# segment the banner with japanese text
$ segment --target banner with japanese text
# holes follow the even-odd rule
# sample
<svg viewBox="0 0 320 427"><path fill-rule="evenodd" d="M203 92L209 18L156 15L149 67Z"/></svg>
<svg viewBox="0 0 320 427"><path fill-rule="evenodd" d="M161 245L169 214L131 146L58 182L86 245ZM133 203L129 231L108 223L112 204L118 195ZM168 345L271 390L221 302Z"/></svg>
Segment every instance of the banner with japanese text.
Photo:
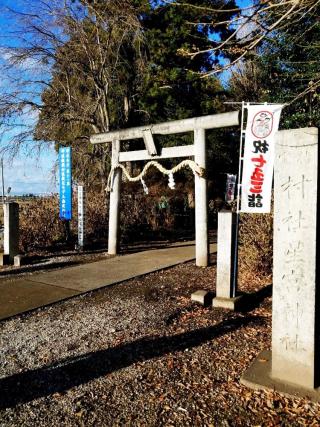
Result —
<svg viewBox="0 0 320 427"><path fill-rule="evenodd" d="M225 201L229 203L235 200L236 187L237 175L233 174L227 174L226 187L225 197Z"/></svg>
<svg viewBox="0 0 320 427"><path fill-rule="evenodd" d="M271 200L273 173L275 146L275 135L278 130L281 112L283 105L249 105L247 107L248 111L243 160L243 167L241 187L241 207L240 212L253 213L269 213L271 208Z"/></svg>
<svg viewBox="0 0 320 427"><path fill-rule="evenodd" d="M71 220L72 216L72 168L71 151L71 147L60 147L59 150L59 167L60 189L60 219Z"/></svg>

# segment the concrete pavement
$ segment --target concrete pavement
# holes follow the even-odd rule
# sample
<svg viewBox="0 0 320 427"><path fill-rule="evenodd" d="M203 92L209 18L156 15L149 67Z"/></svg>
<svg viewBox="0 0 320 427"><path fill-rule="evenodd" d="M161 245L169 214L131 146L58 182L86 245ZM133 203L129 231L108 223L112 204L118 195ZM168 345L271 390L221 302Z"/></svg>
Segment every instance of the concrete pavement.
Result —
<svg viewBox="0 0 320 427"><path fill-rule="evenodd" d="M0 280L0 320L77 295L93 290L118 283L143 275L195 259L195 247L193 242L186 242L163 249L150 250L111 258L77 266L65 268L43 273L36 273L23 277ZM210 244L210 253L216 252L216 244Z"/></svg>

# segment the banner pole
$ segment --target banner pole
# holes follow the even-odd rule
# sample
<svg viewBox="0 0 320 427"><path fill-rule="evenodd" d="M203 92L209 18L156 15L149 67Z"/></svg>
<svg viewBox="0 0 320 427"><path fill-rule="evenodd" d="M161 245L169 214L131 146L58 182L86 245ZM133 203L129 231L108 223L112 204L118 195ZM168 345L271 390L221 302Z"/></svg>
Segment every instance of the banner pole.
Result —
<svg viewBox="0 0 320 427"><path fill-rule="evenodd" d="M241 119L240 146L239 149L239 165L238 174L237 197L237 202L235 223L234 240L234 246L233 253L234 251L233 268L232 291L232 298L236 297L237 284L238 280L238 254L239 222L240 202L241 192L241 188L243 153L243 146L244 124L244 112L245 104L242 100Z"/></svg>

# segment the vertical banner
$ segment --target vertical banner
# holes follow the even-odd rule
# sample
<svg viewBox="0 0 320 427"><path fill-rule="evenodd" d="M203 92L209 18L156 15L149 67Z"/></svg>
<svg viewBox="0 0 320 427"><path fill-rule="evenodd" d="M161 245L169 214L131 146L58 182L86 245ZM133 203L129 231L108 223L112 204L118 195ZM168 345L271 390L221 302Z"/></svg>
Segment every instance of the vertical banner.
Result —
<svg viewBox="0 0 320 427"><path fill-rule="evenodd" d="M271 208L271 199L275 145L275 135L279 126L280 116L283 105L249 105L247 106L248 112L247 123L245 135L245 143L243 161L243 168L241 188L241 207L240 212L255 213L269 213Z"/></svg>
<svg viewBox="0 0 320 427"><path fill-rule="evenodd" d="M71 220L72 216L72 168L71 151L71 147L60 147L59 150L59 167L60 189L60 219Z"/></svg>
<svg viewBox="0 0 320 427"><path fill-rule="evenodd" d="M226 187L225 200L226 202L230 202L234 201L235 197L235 193L236 185L237 175L233 174L227 174Z"/></svg>
<svg viewBox="0 0 320 427"><path fill-rule="evenodd" d="M85 192L84 187L79 185L78 188L78 244L80 248L83 248L85 244Z"/></svg>

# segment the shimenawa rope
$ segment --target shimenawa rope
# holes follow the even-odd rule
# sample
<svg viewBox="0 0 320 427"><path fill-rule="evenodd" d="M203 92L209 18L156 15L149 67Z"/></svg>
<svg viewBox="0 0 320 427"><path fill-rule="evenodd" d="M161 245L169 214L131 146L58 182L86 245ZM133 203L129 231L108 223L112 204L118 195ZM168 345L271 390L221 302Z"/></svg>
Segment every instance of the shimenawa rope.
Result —
<svg viewBox="0 0 320 427"><path fill-rule="evenodd" d="M149 168L153 166L157 168L161 172L166 175L169 175L177 172L185 167L189 167L193 172L201 177L205 175L205 169L199 166L198 164L191 160L185 160L180 163L171 169L167 169L160 164L156 161L151 161L146 164L140 174L134 177L132 177L123 165L119 163L112 168L108 177L106 191L111 191L112 187L113 179L115 170L119 168L121 169L129 182L136 182L141 180L146 174Z"/></svg>

